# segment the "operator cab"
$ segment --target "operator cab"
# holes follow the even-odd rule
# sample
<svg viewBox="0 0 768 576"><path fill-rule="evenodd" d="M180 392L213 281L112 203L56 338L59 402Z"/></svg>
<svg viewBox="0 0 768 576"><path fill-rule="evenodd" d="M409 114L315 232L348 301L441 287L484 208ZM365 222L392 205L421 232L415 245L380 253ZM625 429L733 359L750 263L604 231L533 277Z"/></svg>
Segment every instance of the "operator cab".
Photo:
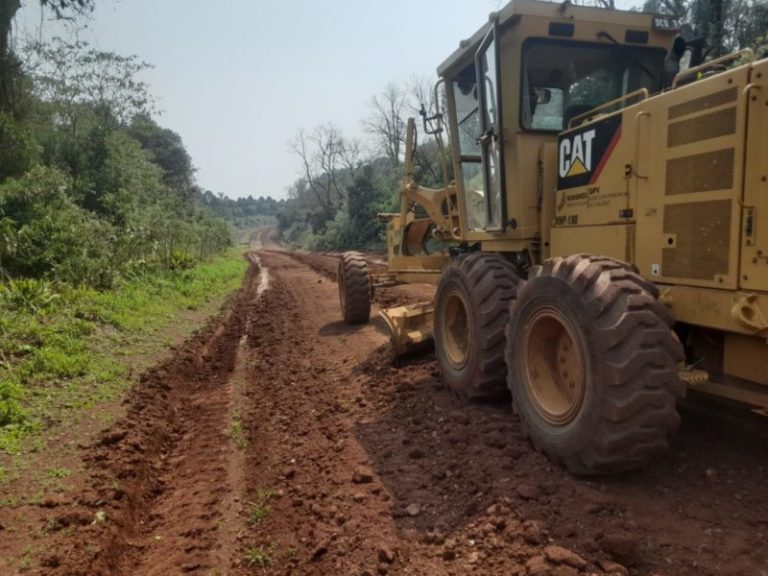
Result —
<svg viewBox="0 0 768 576"><path fill-rule="evenodd" d="M484 240L492 233L501 238L533 238L538 234L537 205L537 168L541 144L550 142L574 120L600 105L643 89L651 94L661 91L664 85L664 62L675 36L675 31L655 29L652 15L527 0L514 0L499 12L491 15L491 21L468 40L437 69L446 84L450 130L453 135L454 165L459 201L464 203L466 217L462 227L466 240Z"/></svg>

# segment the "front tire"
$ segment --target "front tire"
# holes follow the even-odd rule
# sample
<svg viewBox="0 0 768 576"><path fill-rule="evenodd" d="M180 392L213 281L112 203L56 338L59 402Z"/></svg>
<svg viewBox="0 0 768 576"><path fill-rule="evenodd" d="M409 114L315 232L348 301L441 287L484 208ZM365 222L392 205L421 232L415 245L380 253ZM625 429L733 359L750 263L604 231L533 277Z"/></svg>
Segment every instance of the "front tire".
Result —
<svg viewBox="0 0 768 576"><path fill-rule="evenodd" d="M370 315L370 285L367 264L363 256L358 252L345 252L338 264L337 276L340 306L344 322L348 324L363 324L369 321Z"/></svg>
<svg viewBox="0 0 768 576"><path fill-rule="evenodd" d="M498 255L483 253L473 253L458 257L443 270L436 294L434 325L435 349L443 380L458 396L470 401L488 401L509 397L506 388L505 332L510 302L514 300L520 280L515 268L511 263Z"/></svg>
<svg viewBox="0 0 768 576"><path fill-rule="evenodd" d="M684 395L685 386L678 376L678 364L683 358L683 349L671 330L672 317L658 300L658 290L623 263L612 259L587 255L575 255L564 258L553 258L534 268L511 308L507 337L508 384L524 430L536 447L577 474L610 473L642 467L653 455L668 449L668 436L680 425L675 402Z"/></svg>

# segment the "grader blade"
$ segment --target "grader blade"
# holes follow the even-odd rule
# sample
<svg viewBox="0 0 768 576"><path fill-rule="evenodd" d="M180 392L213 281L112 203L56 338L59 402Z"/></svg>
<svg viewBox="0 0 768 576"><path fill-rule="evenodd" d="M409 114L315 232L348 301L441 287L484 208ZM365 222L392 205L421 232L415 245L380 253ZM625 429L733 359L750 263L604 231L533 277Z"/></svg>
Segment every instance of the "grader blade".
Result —
<svg viewBox="0 0 768 576"><path fill-rule="evenodd" d="M429 302L403 306L381 310L379 313L386 323L389 329L395 358L418 353L432 346L433 304Z"/></svg>

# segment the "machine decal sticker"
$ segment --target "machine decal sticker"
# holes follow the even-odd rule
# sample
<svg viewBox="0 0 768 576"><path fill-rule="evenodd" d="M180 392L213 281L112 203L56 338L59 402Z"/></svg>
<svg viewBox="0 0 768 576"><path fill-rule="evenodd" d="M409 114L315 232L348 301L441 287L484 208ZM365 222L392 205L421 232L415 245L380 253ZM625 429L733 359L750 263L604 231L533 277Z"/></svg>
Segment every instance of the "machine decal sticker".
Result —
<svg viewBox="0 0 768 576"><path fill-rule="evenodd" d="M621 136L621 115L616 115L608 118L564 134L559 137L558 148L558 189L565 189L594 183L597 179Z"/></svg>

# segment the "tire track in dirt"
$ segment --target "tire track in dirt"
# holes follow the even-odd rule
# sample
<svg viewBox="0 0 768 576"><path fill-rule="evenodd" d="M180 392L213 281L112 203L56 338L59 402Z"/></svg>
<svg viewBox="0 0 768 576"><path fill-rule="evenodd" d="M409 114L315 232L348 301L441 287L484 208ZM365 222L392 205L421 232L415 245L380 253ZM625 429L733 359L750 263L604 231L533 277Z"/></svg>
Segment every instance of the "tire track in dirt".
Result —
<svg viewBox="0 0 768 576"><path fill-rule="evenodd" d="M74 507L59 513L57 521L62 528L77 528L73 534L62 535L59 545L44 559L41 574L84 575L206 573L209 568L229 565L237 549L240 500L244 456L231 444L231 413L237 397L231 381L243 375L238 357L239 341L258 295L259 269L254 264L249 271L242 289L223 313L170 360L146 373L124 402L129 406L125 417L103 433L100 440L84 457L91 471L93 488L81 496Z"/></svg>
<svg viewBox="0 0 768 576"><path fill-rule="evenodd" d="M369 456L357 440L355 427L367 407L359 385L366 377L355 372L359 360L387 342L382 326L348 327L336 318L339 313L328 311L328 299L336 299L336 289L286 255L271 252L263 256L274 275L273 289L265 294L248 338L254 352L251 369L259 378L249 390L251 408L247 420L251 449L247 460L248 500L257 501L266 491L272 494L268 515L251 526L243 545L244 564L238 573L249 574L248 558L265 574L359 574L376 569L381 557L393 559L400 551L396 525L391 518L391 498L373 472ZM417 560L417 573L435 573L437 562L429 557Z"/></svg>
<svg viewBox="0 0 768 576"><path fill-rule="evenodd" d="M104 432L98 445L85 452L94 485L71 506L52 509L59 541L35 574L70 575L218 574L249 575L448 575L663 576L768 575L768 514L768 431L762 421L747 421L736 413L695 402L688 406L671 454L658 460L648 471L611 478L575 479L531 449L508 405L465 405L442 386L433 356L424 356L396 369L390 364L385 327L378 318L363 326L348 326L339 320L336 284L285 252L261 252L262 263L270 272L269 288L259 287L259 266L252 266L241 292L222 317L165 363L148 372L127 399L127 417ZM242 421L242 442L232 440L235 421Z"/></svg>
<svg viewBox="0 0 768 576"><path fill-rule="evenodd" d="M266 546L275 552L267 574L498 574L572 576L579 574L655 576L765 574L768 569L768 551L764 545L768 518L763 511L768 492L765 462L768 432L760 422L750 423L723 409L710 414L695 401L686 407L682 432L675 440L672 453L656 461L650 470L612 478L574 478L535 452L521 435L517 418L505 405L466 405L442 387L434 357L425 357L397 369L388 364L388 353L365 335L336 321L335 288L290 263L288 255L269 254L280 280L280 303L264 300L264 307L282 312L259 327L260 373L266 375L253 391L262 405L252 413L254 439L262 448L260 457L249 461L249 478L259 478L256 490L270 487L278 493L271 516L248 532L245 549ZM323 340L322 335L334 334L337 340Z"/></svg>
<svg viewBox="0 0 768 576"><path fill-rule="evenodd" d="M154 503L152 517L155 521L139 562L132 569L132 573L149 576L170 574L180 569L185 573L208 573L229 568L238 562L238 538L244 524L245 456L244 432L242 428L242 411L245 388L248 384L246 338L260 298L269 285L269 274L254 253L250 253L251 269L237 306L214 333L213 341L202 349L193 360L193 366L198 369L209 363L223 365L210 348L223 344L234 349L234 358L226 358L226 380L222 382L208 382L188 403L191 421L168 459L168 468L165 484L171 488Z"/></svg>

